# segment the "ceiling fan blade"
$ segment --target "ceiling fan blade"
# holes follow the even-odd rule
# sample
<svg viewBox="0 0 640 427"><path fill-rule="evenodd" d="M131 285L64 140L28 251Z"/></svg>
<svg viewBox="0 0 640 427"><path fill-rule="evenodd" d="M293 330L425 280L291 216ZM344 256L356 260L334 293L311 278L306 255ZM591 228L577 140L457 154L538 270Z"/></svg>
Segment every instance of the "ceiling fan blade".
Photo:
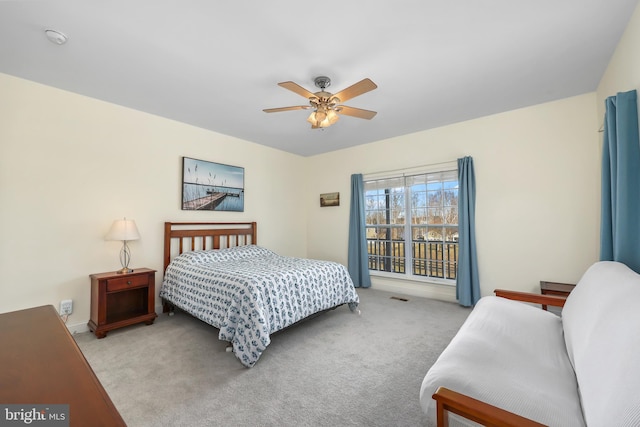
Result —
<svg viewBox="0 0 640 427"><path fill-rule="evenodd" d="M373 111L356 108L341 105L340 107L339 114L370 120L378 113Z"/></svg>
<svg viewBox="0 0 640 427"><path fill-rule="evenodd" d="M333 95L341 100L339 102L344 102L348 100L377 88L376 84L367 77L359 82Z"/></svg>
<svg viewBox="0 0 640 427"><path fill-rule="evenodd" d="M310 92L301 86L291 81L286 81L288 82L284 82L278 83L278 85L284 88L294 92L308 99L316 96L315 95L314 93Z"/></svg>
<svg viewBox="0 0 640 427"><path fill-rule="evenodd" d="M289 107L284 107L267 109L263 109L263 111L269 113L287 111L296 110L309 109L312 107L308 106L291 106Z"/></svg>

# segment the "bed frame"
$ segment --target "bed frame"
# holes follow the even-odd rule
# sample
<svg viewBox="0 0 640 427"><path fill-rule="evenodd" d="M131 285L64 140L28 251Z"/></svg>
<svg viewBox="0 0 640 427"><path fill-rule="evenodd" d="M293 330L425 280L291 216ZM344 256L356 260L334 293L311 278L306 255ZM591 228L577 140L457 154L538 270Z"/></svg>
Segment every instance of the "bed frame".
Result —
<svg viewBox="0 0 640 427"><path fill-rule="evenodd" d="M201 250L218 249L246 245L257 244L257 222L164 222L164 273L173 258L185 252ZM174 311L174 306L162 299L163 312L172 315Z"/></svg>

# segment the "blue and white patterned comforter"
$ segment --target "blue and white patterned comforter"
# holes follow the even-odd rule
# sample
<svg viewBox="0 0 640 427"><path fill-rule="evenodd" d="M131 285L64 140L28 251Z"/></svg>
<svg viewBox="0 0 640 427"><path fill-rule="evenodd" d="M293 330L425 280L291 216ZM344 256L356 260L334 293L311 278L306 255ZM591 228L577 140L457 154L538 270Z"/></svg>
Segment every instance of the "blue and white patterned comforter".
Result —
<svg viewBox="0 0 640 427"><path fill-rule="evenodd" d="M352 311L356 310L359 300L352 281L345 267L339 263L281 256L263 247L250 245L217 250L186 252L176 257L167 268L160 292L160 297L220 330L218 339L232 342L234 355L247 367L253 367L270 342L270 334L282 329L317 312L347 303Z"/></svg>

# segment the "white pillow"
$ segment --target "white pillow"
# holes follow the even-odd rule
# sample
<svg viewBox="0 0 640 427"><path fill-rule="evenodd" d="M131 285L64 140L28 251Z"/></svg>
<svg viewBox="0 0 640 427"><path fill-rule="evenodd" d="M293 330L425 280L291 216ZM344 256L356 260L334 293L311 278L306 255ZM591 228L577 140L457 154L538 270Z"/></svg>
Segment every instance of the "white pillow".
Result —
<svg viewBox="0 0 640 427"><path fill-rule="evenodd" d="M199 264L217 262L226 262L258 257L273 256L277 255L273 251L256 245L246 245L221 249L209 250L205 250L186 252L174 258L173 262L183 264Z"/></svg>

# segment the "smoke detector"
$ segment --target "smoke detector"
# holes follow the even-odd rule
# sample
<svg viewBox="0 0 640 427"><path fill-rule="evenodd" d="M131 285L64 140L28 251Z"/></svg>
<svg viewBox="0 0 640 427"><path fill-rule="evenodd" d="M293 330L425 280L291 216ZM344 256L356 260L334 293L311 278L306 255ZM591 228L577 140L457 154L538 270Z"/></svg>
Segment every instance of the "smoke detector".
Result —
<svg viewBox="0 0 640 427"><path fill-rule="evenodd" d="M50 29L46 29L48 30L45 30L45 34L49 40L53 43L58 45L62 45L66 43L68 39L66 35L58 31Z"/></svg>

